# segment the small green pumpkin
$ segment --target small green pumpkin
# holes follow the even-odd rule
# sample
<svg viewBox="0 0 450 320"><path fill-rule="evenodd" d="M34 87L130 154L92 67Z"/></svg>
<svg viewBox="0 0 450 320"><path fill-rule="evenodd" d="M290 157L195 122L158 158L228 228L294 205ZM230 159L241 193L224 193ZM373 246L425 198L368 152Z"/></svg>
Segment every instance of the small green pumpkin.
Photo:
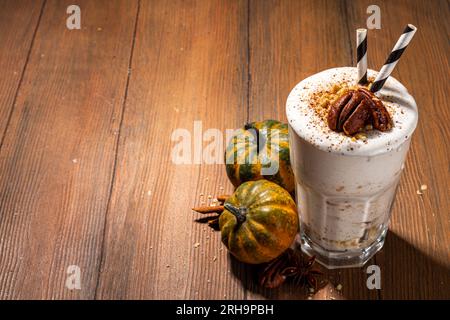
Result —
<svg viewBox="0 0 450 320"><path fill-rule="evenodd" d="M224 204L225 209L219 219L222 241L231 253L240 261L251 264L258 264L267 262L277 257L289 247L294 240L299 228L299 221L295 203L289 193L283 188L272 182L262 179L262 180L246 182L239 186L231 197L226 200Z"/></svg>
<svg viewBox="0 0 450 320"><path fill-rule="evenodd" d="M244 128L239 129L234 132L225 152L225 160L227 176L235 187L246 181L253 181L261 179L266 179L276 183L292 193L295 187L294 178L290 162L289 153L288 128L287 124L274 120L268 120L260 122L247 123ZM277 169L273 172L265 173L261 170L267 170L272 167Z"/></svg>

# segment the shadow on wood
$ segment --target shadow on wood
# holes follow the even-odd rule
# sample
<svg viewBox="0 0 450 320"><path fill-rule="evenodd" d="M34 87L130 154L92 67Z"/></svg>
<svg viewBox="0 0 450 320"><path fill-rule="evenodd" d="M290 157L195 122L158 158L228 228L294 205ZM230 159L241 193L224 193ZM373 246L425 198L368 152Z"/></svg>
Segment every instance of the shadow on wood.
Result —
<svg viewBox="0 0 450 320"><path fill-rule="evenodd" d="M264 287L259 284L259 276L262 270L261 266L244 264L240 262L231 255L229 255L231 262L231 269L234 276L240 280L247 293L247 297L256 298L298 300L309 299L331 299L335 300L342 299L377 299L377 292L369 292L366 286L366 277L365 268L357 268L341 270L328 270L322 266L316 263L313 268L322 271L324 275L318 278L319 287L317 292L310 292L307 288L296 285L288 281L276 289L269 289ZM339 285L343 286L342 291L334 288Z"/></svg>
<svg viewBox="0 0 450 320"><path fill-rule="evenodd" d="M354 300L377 299L381 298L381 293L386 298L395 298L392 293L396 292L393 288L397 286L408 287L403 283L399 283L402 279L401 275L407 272L411 272L411 269L418 268L414 272L419 273L413 277L419 278L421 270L425 269L424 265L433 270L437 270L441 275L448 274L448 269L444 268L428 259L413 247L398 237L394 233L390 233L390 238L382 252L376 256L380 261L377 263L376 259L371 259L363 268L356 268L329 270L319 264L315 264L314 268L323 272L324 276L319 279L322 283L319 287L318 291L313 293L309 292L307 288L294 285L288 281L276 289L269 289L264 287L259 284L259 277L263 268L259 265L251 265L240 262L229 253L232 273L242 284L246 292L246 297L252 299L264 298L269 299L286 299L291 300L306 299L310 298L315 299L328 299L332 300L349 299ZM419 266L409 263L402 263L401 257L393 258L393 265L396 265L394 274L387 270L381 270L382 290L369 290L366 284L369 275L365 272L368 265L377 265L384 266L380 262L384 258L380 255L392 255L394 248L400 248L404 253L409 251L408 256L414 256L416 261L421 261ZM418 289L411 289L412 297L416 297L413 291ZM425 282L422 287L427 287Z"/></svg>
<svg viewBox="0 0 450 320"><path fill-rule="evenodd" d="M269 299L288 299L288 297L284 297L283 293L289 285L284 283L281 287L274 289L269 289L264 287L260 285L258 279L263 267L259 265L252 265L243 263L239 261L230 254L229 253L229 258L231 261L231 270L233 275L240 280L245 290L259 296ZM299 288L298 291L293 299L307 299L307 290L304 288Z"/></svg>
<svg viewBox="0 0 450 320"><path fill-rule="evenodd" d="M380 292L382 299L450 299L450 267L444 263L440 262L429 254L420 250L397 234L389 231L384 248L377 256L380 261L382 258L384 263L379 265L385 267L381 269L382 281L382 286ZM442 256L442 260L448 261L448 257Z"/></svg>

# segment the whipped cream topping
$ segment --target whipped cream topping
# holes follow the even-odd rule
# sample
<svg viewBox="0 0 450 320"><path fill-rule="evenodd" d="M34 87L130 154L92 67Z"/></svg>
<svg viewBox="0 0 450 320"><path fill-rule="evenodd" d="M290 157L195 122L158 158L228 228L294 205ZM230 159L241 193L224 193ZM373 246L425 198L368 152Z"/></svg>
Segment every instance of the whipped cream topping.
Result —
<svg viewBox="0 0 450 320"><path fill-rule="evenodd" d="M357 69L353 67L341 67L326 70L308 77L296 85L288 97L287 101L286 110L289 123L293 130L302 138L321 150L349 155L372 156L388 152L401 146L404 141L409 139L417 124L418 118L417 106L414 99L400 82L391 76L386 82L384 86L376 95L383 103L391 116L393 123L393 128L385 133L377 130L371 130L364 132L368 139L356 139L331 130L323 119L310 104L314 102L313 96L319 92L328 91L336 84L351 87L357 83ZM378 73L373 70L368 69L368 78L375 78Z"/></svg>

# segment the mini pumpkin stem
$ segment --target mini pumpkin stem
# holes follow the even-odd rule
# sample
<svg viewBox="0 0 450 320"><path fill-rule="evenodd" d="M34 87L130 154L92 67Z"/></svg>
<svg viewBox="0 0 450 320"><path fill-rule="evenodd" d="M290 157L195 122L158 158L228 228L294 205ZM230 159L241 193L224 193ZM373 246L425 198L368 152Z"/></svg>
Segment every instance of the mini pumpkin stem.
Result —
<svg viewBox="0 0 450 320"><path fill-rule="evenodd" d="M241 225L246 219L247 209L246 207L236 207L228 203L224 203L224 208L233 214L236 218L238 223L237 226Z"/></svg>
<svg viewBox="0 0 450 320"><path fill-rule="evenodd" d="M245 122L244 129L247 130L252 129L253 128L252 124L247 122L246 124Z"/></svg>
<svg viewBox="0 0 450 320"><path fill-rule="evenodd" d="M250 123L246 123L244 126L244 129L247 130L252 130L251 132L254 136L256 140L257 146L257 153L259 154L262 147L260 143L260 136L258 128L257 128Z"/></svg>

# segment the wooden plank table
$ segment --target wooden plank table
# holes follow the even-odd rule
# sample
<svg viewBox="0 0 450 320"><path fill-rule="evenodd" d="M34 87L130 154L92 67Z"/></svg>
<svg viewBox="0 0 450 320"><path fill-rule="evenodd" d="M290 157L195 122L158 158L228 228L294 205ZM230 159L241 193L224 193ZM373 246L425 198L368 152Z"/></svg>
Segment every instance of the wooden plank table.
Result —
<svg viewBox="0 0 450 320"><path fill-rule="evenodd" d="M354 43L355 29L365 25L371 1L171 0L77 0L81 10L81 30L66 29L68 0L6 0L0 2L0 240L0 299L303 299L308 296L303 289L287 284L276 290L263 289L255 282L254 269L233 260L221 244L219 234L193 221L192 206L200 204L200 194L232 193L222 164L174 164L171 159L173 131L182 127L191 132L201 122L202 130L239 128L244 122L269 118L285 120L285 100L291 88L303 78L326 68L355 64ZM368 290L366 268L325 272L330 283L313 295L314 299L450 299L449 140L450 107L445 96L449 86L449 2L444 0L418 1L380 1L382 29L369 31L369 67L379 69L405 24L413 22L420 30L393 73L415 97L421 113L394 208L390 230L384 249L368 263L380 265L382 273L382 290ZM81 273L81 289L70 290L66 285L70 265L78 266ZM415 193L423 183L429 187L421 195Z"/></svg>

